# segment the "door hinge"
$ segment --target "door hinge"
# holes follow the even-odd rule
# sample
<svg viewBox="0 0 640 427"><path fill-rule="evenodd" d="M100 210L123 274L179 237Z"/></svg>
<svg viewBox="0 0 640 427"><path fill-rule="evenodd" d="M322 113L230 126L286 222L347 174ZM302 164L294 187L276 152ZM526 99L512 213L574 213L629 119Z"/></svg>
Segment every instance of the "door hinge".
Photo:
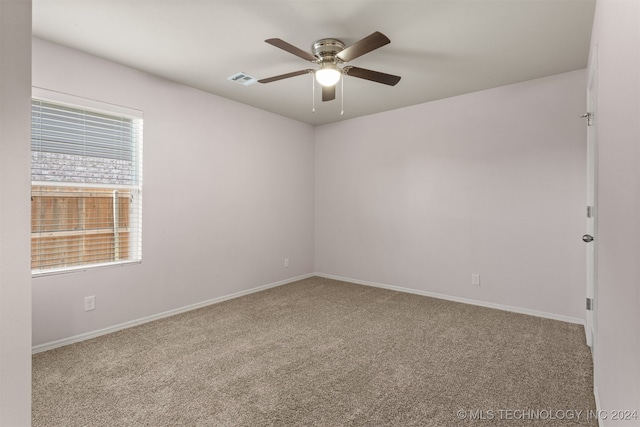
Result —
<svg viewBox="0 0 640 427"><path fill-rule="evenodd" d="M586 212L587 218L593 218L593 206L587 206L586 208Z"/></svg>
<svg viewBox="0 0 640 427"><path fill-rule="evenodd" d="M580 117L588 119L587 120L587 126L591 126L593 123L592 119L593 117L593 113L589 112L587 112Z"/></svg>
<svg viewBox="0 0 640 427"><path fill-rule="evenodd" d="M593 310L593 299L591 298L586 298L586 309L589 310Z"/></svg>

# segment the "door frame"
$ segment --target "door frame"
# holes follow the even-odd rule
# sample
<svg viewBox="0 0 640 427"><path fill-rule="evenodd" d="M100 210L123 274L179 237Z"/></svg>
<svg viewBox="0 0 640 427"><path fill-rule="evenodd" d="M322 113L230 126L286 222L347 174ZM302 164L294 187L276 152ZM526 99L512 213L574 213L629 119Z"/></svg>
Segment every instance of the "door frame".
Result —
<svg viewBox="0 0 640 427"><path fill-rule="evenodd" d="M585 326L586 341L592 350L592 355L595 363L595 350L597 339L597 254L598 240L597 231L598 204L597 192L598 172L597 168L598 158L598 114L597 110L598 104L598 46L594 45L588 69L587 94L587 167L586 171L587 179L586 187L587 191L586 198L587 205L586 234L593 236L593 241L586 243L586 298L590 303L586 309Z"/></svg>

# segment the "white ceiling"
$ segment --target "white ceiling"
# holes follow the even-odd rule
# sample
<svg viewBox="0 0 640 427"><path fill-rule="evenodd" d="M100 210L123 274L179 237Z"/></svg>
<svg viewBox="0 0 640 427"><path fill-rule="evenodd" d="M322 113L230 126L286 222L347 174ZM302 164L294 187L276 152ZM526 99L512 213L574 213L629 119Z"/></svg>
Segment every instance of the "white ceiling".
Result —
<svg viewBox="0 0 640 427"><path fill-rule="evenodd" d="M323 0L33 0L33 32L35 36L77 49L218 95L311 124L323 124L569 71L586 68L595 0ZM280 38L304 50L310 50L313 41L329 37L338 38L348 46L378 30L391 38L391 43L352 61L351 65L402 76L402 80L394 87L346 76L344 83L344 115L340 115L341 99L339 88L335 101L320 102L320 90L316 90L316 112L312 113L312 76L304 75L267 84L256 84L246 87L228 81L227 77L241 71L259 79L313 67L310 63L264 42L268 38Z"/></svg>

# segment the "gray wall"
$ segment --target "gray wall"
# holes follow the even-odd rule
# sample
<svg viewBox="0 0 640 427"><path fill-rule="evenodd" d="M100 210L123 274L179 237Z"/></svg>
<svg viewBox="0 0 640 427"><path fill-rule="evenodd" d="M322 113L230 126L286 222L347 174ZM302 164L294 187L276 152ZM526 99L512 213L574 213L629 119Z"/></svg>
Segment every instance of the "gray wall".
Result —
<svg viewBox="0 0 640 427"><path fill-rule="evenodd" d="M316 272L535 311L579 321L584 318L585 276L585 252L580 237L584 231L586 132L584 120L586 73L582 70L464 95L316 128ZM471 286L471 273L481 274L481 286Z"/></svg>
<svg viewBox="0 0 640 427"><path fill-rule="evenodd" d="M609 0L597 2L591 46L592 58L597 44L598 82L598 109L596 118L598 125L598 246L596 311L597 315L597 344L595 350L595 368L597 393L603 410L640 410L640 106L640 1ZM638 425L639 421L612 421L609 417L603 425Z"/></svg>
<svg viewBox="0 0 640 427"><path fill-rule="evenodd" d="M29 194L30 128L29 124L31 87L31 0L10 1L0 1L0 232L0 426L30 426L31 417L31 296L29 260L30 254L29 236L30 218Z"/></svg>
<svg viewBox="0 0 640 427"><path fill-rule="evenodd" d="M208 300L266 285L313 272L313 130L311 126L148 75L74 50L36 39L33 44L33 86L138 109L144 111L143 244L143 264L37 278L33 279L33 344L37 345L94 331ZM83 312L83 297L96 296L96 310ZM283 268L283 258L290 258L290 268Z"/></svg>

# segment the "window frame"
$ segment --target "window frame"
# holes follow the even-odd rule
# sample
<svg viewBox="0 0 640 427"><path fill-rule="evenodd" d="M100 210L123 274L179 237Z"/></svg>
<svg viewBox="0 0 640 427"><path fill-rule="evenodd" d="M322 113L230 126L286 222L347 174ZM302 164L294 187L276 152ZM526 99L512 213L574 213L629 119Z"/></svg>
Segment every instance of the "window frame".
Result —
<svg viewBox="0 0 640 427"><path fill-rule="evenodd" d="M32 93L31 100L47 102L76 109L80 109L101 114L123 117L136 121L136 140L137 144L135 156L135 174L137 184L107 184L97 183L49 181L31 181L31 189L29 193L33 194L34 188L39 186L52 187L88 188L119 190L125 190L136 194L137 199L136 203L137 209L136 213L128 217L129 227L136 230L135 234L131 233L130 238L135 248L134 258L121 260L41 269L31 269L32 278L91 270L95 269L129 265L141 264L143 256L142 243L142 210L143 176L143 126L144 120L142 111L132 108L37 87L32 87ZM33 232L30 232L30 239L33 239Z"/></svg>

